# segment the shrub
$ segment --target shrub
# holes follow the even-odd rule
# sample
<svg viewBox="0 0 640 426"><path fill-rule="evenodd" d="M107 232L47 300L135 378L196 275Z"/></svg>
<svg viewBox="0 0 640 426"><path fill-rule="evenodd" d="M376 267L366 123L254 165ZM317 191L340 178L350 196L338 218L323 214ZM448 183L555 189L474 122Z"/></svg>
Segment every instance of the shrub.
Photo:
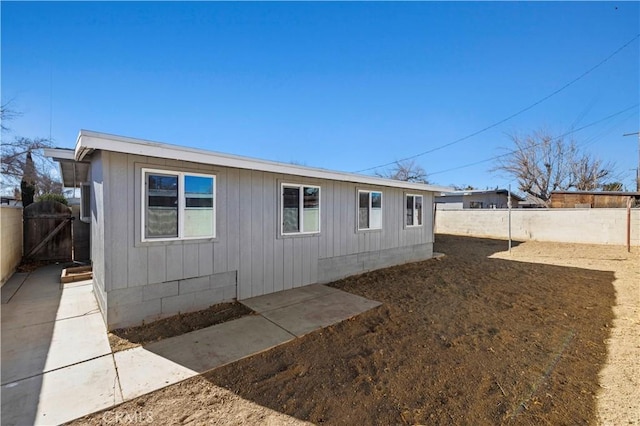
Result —
<svg viewBox="0 0 640 426"><path fill-rule="evenodd" d="M56 193L45 193L38 198L38 201L56 201L61 203L68 206L68 202L64 195Z"/></svg>

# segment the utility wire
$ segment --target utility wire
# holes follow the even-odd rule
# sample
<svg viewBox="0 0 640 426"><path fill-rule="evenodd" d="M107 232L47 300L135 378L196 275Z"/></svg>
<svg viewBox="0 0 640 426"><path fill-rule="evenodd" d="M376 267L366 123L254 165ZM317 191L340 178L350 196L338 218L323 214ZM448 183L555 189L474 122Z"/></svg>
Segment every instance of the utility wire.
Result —
<svg viewBox="0 0 640 426"><path fill-rule="evenodd" d="M414 155L398 160L356 171L355 173L361 173L375 169L389 166L395 164L400 161L405 161L426 155L464 141L493 128L498 126L515 117L531 109L559 93L583 78L604 64L632 43L640 37L639 33L623 45L598 63L577 77L553 92L513 114L479 130L453 141Z"/></svg>
<svg viewBox="0 0 640 426"><path fill-rule="evenodd" d="M598 141L610 133L615 129L620 127L628 120L633 117L637 115L637 113L632 111L630 114L623 117L607 128L599 132L594 133L593 135L578 143L577 145L583 148L587 147Z"/></svg>
<svg viewBox="0 0 640 426"><path fill-rule="evenodd" d="M553 141L560 139L584 129L588 128L615 117L626 112L638 107L640 104L637 103L632 106L603 118L576 129L571 130L553 138L548 141L545 141L532 145L532 147L541 145L546 142ZM429 176L439 174L473 166L484 163L513 154L520 150L512 150L505 153L482 160L447 169L429 173Z"/></svg>

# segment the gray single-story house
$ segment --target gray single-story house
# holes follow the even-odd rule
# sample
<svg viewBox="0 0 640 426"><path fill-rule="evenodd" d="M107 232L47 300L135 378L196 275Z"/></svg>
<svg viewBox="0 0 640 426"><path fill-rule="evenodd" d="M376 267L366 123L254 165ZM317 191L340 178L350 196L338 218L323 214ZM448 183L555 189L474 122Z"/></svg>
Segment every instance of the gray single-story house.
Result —
<svg viewBox="0 0 640 426"><path fill-rule="evenodd" d="M108 329L135 325L173 315L202 309L217 303L248 298L316 283L325 283L370 270L431 258L433 254L433 197L447 188L253 159L167 144L82 130L79 134L75 148L49 150L49 155L60 162L64 185L82 188L81 216L90 221L94 290Z"/></svg>
<svg viewBox="0 0 640 426"><path fill-rule="evenodd" d="M436 195L435 200L436 206L438 210L486 209L508 209L509 193L508 189L495 189L493 190L472 190L444 191ZM511 196L512 209L518 207L520 201L525 201L512 191Z"/></svg>

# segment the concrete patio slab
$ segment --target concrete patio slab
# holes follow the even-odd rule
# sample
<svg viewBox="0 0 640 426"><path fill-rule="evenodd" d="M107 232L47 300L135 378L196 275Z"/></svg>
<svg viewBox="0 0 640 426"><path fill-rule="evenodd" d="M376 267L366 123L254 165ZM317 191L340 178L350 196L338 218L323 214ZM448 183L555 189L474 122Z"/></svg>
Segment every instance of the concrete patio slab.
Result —
<svg viewBox="0 0 640 426"><path fill-rule="evenodd" d="M298 337L302 336L311 332L348 319L380 305L380 302L374 301L349 293L334 289L335 291L321 296L304 300L298 303L262 313L263 316Z"/></svg>
<svg viewBox="0 0 640 426"><path fill-rule="evenodd" d="M15 302L3 306L1 314L3 331L22 327L50 322L100 312L92 290L91 281L82 285L65 288L62 290L58 290L59 295L48 298L39 298L31 300L27 303Z"/></svg>
<svg viewBox="0 0 640 426"><path fill-rule="evenodd" d="M115 362L118 367L118 371L120 383L124 399L128 400L147 393L151 390L159 389L181 381L198 374L198 372L185 367L164 357L154 353L142 347L135 348L114 353Z"/></svg>
<svg viewBox="0 0 640 426"><path fill-rule="evenodd" d="M49 265L38 269L29 273L23 284L11 299L10 303L32 302L38 300L44 300L54 298L60 294L59 280L60 274L63 268L61 265Z"/></svg>
<svg viewBox="0 0 640 426"><path fill-rule="evenodd" d="M3 385L1 389L2 397L2 425L48 425L59 424L114 405L122 402L122 396L119 389L113 357L109 354L105 356L23 380Z"/></svg>
<svg viewBox="0 0 640 426"><path fill-rule="evenodd" d="M334 288L319 284L311 285L287 290L242 300L241 303L258 313L262 313L298 303L300 303L306 300L342 291Z"/></svg>
<svg viewBox="0 0 640 426"><path fill-rule="evenodd" d="M7 304L23 283L28 275L28 273L24 272L15 272L11 277L1 288L1 304Z"/></svg>
<svg viewBox="0 0 640 426"><path fill-rule="evenodd" d="M2 384L29 377L111 353L102 316L98 313L24 327L10 329L2 332L2 361L1 372Z"/></svg>
<svg viewBox="0 0 640 426"><path fill-rule="evenodd" d="M202 373L211 369L269 349L293 339L294 336L261 316L252 315L192 332L145 346L146 350L189 369Z"/></svg>

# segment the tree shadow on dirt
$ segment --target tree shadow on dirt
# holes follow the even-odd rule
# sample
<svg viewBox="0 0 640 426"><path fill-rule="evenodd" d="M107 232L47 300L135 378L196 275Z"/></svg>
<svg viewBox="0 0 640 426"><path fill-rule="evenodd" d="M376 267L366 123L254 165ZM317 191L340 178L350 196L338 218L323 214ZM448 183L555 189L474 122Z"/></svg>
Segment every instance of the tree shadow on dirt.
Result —
<svg viewBox="0 0 640 426"><path fill-rule="evenodd" d="M347 278L331 284L336 287L384 303L380 307L352 319L305 336L271 350L217 369L204 375L206 379L258 404L303 420L331 424L553 424L593 423L596 418L596 394L598 390L598 374L606 360L606 344L613 318L612 307L615 303L614 272L600 271L489 258L493 253L507 250L506 241L438 235L435 250L446 254L444 258L398 266Z"/></svg>

